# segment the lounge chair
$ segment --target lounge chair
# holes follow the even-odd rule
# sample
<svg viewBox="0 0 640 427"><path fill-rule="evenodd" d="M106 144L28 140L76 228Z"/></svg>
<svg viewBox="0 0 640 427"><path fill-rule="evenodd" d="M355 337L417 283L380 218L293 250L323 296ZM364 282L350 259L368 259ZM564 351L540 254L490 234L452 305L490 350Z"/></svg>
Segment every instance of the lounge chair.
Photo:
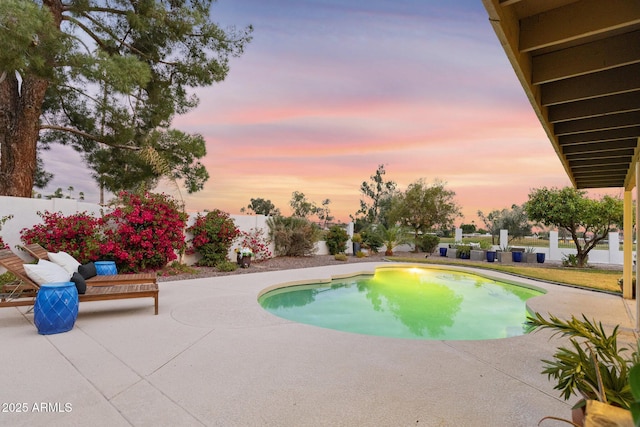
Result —
<svg viewBox="0 0 640 427"><path fill-rule="evenodd" d="M0 294L0 307L26 306L33 305L39 286L29 278L24 268L24 261L8 249L2 249L0 252L0 265L16 276L21 283L7 285L7 292ZM154 299L155 313L157 316L159 308L158 295L159 297L159 289L154 276L154 281L145 283L103 285L105 284L87 286L86 293L79 295L79 302L139 298L150 297Z"/></svg>
<svg viewBox="0 0 640 427"><path fill-rule="evenodd" d="M109 286L131 284L157 283L157 277L155 273L134 273L130 274L105 275L99 275L86 279L87 286ZM45 248L38 244L30 244L19 246L20 248L36 259L48 260L48 252Z"/></svg>

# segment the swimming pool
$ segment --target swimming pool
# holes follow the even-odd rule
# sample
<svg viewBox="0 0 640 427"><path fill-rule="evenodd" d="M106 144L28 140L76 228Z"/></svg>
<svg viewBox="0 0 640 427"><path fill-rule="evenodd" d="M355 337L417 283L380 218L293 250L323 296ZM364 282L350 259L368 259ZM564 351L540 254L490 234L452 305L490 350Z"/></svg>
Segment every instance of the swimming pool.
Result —
<svg viewBox="0 0 640 427"><path fill-rule="evenodd" d="M474 274L459 271L417 267L378 267L373 275L362 275L320 283L277 288L259 296L258 301L263 308L277 316L301 323L361 334L428 340L474 340L504 338L522 335L527 332L524 324L527 315L526 300L544 293L543 291L501 282Z"/></svg>

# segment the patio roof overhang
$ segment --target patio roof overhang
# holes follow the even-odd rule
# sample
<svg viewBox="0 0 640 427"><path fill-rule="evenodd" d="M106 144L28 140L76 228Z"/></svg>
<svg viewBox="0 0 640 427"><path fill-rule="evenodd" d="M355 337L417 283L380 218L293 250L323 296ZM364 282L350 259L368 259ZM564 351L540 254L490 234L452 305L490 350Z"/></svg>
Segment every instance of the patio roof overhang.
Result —
<svg viewBox="0 0 640 427"><path fill-rule="evenodd" d="M489 19L524 90L573 185L579 189L623 187L630 191L635 185L635 164L640 153L640 0L483 0Z"/></svg>

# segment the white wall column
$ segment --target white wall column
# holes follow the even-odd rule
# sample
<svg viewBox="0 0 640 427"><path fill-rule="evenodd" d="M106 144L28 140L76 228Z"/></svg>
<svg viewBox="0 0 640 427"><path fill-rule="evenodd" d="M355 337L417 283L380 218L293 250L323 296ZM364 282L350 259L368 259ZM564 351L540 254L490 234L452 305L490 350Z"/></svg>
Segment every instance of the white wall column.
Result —
<svg viewBox="0 0 640 427"><path fill-rule="evenodd" d="M501 229L500 232L499 246L505 250L508 245L508 230L504 229Z"/></svg>
<svg viewBox="0 0 640 427"><path fill-rule="evenodd" d="M632 299L633 258L633 195L631 190L625 190L623 201L623 285L623 298L628 299Z"/></svg>
<svg viewBox="0 0 640 427"><path fill-rule="evenodd" d="M550 260L561 260L562 256L559 247L559 234L557 230L549 231L549 256Z"/></svg>

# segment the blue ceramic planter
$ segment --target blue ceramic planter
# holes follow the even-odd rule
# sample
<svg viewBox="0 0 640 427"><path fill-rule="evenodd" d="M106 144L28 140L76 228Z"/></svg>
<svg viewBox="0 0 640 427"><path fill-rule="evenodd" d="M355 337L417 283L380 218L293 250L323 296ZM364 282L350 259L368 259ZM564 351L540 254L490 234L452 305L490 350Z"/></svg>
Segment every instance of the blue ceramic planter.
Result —
<svg viewBox="0 0 640 427"><path fill-rule="evenodd" d="M58 283L49 283L41 285L37 295L34 307L34 322L40 334L45 335L61 333L72 329L78 314L78 295L76 287L73 282L62 282Z"/></svg>
<svg viewBox="0 0 640 427"><path fill-rule="evenodd" d="M96 268L97 275L114 275L118 274L116 266L114 261L95 261L94 264Z"/></svg>

